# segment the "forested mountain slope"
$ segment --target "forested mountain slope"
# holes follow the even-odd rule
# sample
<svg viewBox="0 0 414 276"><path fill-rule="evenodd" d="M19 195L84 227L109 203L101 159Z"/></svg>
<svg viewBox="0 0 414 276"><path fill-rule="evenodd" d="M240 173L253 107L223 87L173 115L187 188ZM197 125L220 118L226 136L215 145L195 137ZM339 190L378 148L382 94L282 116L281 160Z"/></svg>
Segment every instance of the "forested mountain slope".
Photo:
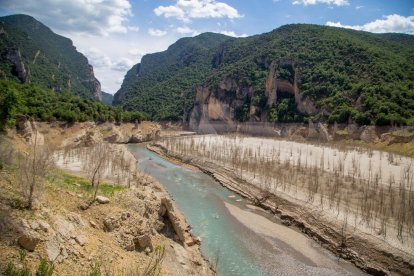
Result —
<svg viewBox="0 0 414 276"><path fill-rule="evenodd" d="M197 123L201 120L229 121L301 122L310 118L323 121L343 123L351 120L361 124L412 124L414 120L414 36L401 34L377 34L333 27L301 24L283 26L271 32L245 38L224 38L220 41L215 34L203 34L197 37L182 39L162 53L144 56L141 63L134 66L127 74L121 89L115 96L115 103L130 109L146 112L154 119L185 119ZM203 41L206 36L215 42ZM205 46L201 55L199 48ZM154 106L149 106L148 102L154 102Z"/></svg>
<svg viewBox="0 0 414 276"><path fill-rule="evenodd" d="M10 80L15 80L24 83L32 83L44 88L49 88L57 92L63 91L67 91L79 96L90 99L101 99L101 87L99 81L95 78L92 67L88 62L87 58L76 50L71 40L62 36L58 35L53 32L46 26L32 17L25 15L12 15L10 16L0 17L0 78Z"/></svg>
<svg viewBox="0 0 414 276"><path fill-rule="evenodd" d="M120 90L115 95L114 100L114 104L119 104L129 110L140 110L146 112L154 119L169 119L178 120L182 118L183 113L192 107L194 99L194 87L203 83L214 67L214 56L218 47L224 42L233 39L224 35L211 33L205 33L193 38L184 38L179 40L171 46L164 52L146 55L142 58L141 63L137 64L130 69L126 75Z"/></svg>

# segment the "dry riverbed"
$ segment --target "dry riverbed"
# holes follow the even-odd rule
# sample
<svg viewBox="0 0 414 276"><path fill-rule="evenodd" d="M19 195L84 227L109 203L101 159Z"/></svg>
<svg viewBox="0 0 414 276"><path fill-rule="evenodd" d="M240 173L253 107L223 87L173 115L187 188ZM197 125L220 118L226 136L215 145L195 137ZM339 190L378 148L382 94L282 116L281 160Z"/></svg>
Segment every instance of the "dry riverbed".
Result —
<svg viewBox="0 0 414 276"><path fill-rule="evenodd" d="M387 153L356 148L347 150L319 145L261 138L208 135L167 139L160 142L157 151L198 167L211 175L224 185L277 214L288 224L294 224L339 256L350 260L363 269L372 273L400 273L408 276L414 272L414 250L412 234L413 205L412 159ZM397 196L404 196L399 201ZM391 209L395 212L392 218ZM405 205L401 206L403 200Z"/></svg>

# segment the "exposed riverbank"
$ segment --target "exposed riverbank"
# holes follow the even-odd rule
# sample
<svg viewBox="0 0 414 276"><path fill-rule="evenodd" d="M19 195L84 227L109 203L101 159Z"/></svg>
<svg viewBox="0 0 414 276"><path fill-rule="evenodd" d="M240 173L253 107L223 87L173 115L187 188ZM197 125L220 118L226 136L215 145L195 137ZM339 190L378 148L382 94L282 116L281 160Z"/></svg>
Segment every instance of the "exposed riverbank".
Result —
<svg viewBox="0 0 414 276"><path fill-rule="evenodd" d="M122 144L134 137L139 140L153 139L158 136L159 126L153 123L145 122L139 125L130 124L122 125L85 123L69 125L65 124L27 123L24 129L11 130L5 139L7 144L0 143L0 153L10 152L11 159L16 158L17 154L29 154L36 140L39 148L45 146L53 148L54 163L56 167L51 169L36 193L35 208L31 210L20 209L14 205L23 200L17 180L19 176L13 169L13 160L8 160L10 165L0 172L1 176L0 183L0 216L0 269L2 273L10 262L19 268L23 265L19 259L19 250L25 247L19 242L20 236L29 233L33 248L28 250L25 262L30 270L35 270L41 258L55 264L55 273L62 275L87 275L94 267L103 274L124 275L136 275L145 272L153 263L160 249L165 250L160 265L156 268L166 275L215 275L212 267L203 257L200 251L198 238L191 234L189 225L162 185L150 176L136 167L136 159ZM91 176L88 163L99 163L99 158L105 158L104 166L99 173L100 187L97 194L106 198L103 204L96 202L90 204L94 191L90 183ZM105 156L94 156L95 149L104 144Z"/></svg>
<svg viewBox="0 0 414 276"><path fill-rule="evenodd" d="M176 160L196 166L206 173L211 175L224 186L255 202L256 205L266 209L275 214L286 224L295 226L308 235L319 242L323 246L340 257L349 260L365 271L374 274L383 274L396 273L406 275L412 274L414 267L412 254L403 251L391 246L373 235L365 233L356 229L352 229L352 231L344 230L344 225L338 221L333 220L326 216L319 210L308 205L303 205L291 198L292 200L272 194L266 193L258 187L239 178L231 169L220 166L216 163L191 157L182 156L166 152L165 148L159 146L149 148L159 154Z"/></svg>
<svg viewBox="0 0 414 276"><path fill-rule="evenodd" d="M218 275L248 275L252 276L275 275L359 275L363 273L346 261L338 262L334 255L319 246L316 242L297 231L280 224L274 217L262 210L253 210L250 201L244 199L222 186L207 174L180 166L140 145L130 145L130 149L139 159L139 167L154 176L164 185L193 227L192 231L202 239L201 247L204 255L213 263L218 263ZM294 238L286 242L276 232L271 235L267 235L266 231L258 231L250 225L246 225L244 221L234 214L233 210L250 213L248 218L252 218L268 228L282 229L283 233L288 233L293 237L300 237L297 242ZM301 252L299 248L308 248L307 252ZM228 207L232 207L232 212Z"/></svg>

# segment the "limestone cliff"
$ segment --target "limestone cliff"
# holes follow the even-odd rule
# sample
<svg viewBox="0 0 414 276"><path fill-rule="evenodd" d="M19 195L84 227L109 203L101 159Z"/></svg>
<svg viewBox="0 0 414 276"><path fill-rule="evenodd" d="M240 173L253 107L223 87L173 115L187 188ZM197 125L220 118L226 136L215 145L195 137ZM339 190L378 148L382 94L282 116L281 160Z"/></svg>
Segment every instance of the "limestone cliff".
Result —
<svg viewBox="0 0 414 276"><path fill-rule="evenodd" d="M58 92L63 91L67 91L79 96L90 99L101 99L101 87L100 83L96 78L92 67L85 56L78 52L70 39L56 34L46 26L32 17L25 15L12 15L10 16L0 17L0 71L3 78L13 80L19 81L23 83L32 83Z"/></svg>
<svg viewBox="0 0 414 276"><path fill-rule="evenodd" d="M267 68L267 76L265 82L265 90L263 95L253 87L242 83L233 78L226 77L213 87L203 86L196 87L196 97L194 106L189 119L189 125L191 130L202 132L211 132L228 130L234 128L237 122L249 121L254 122L269 122L269 114L273 108L277 105L280 94L286 94L294 99L298 112L307 115L312 115L317 114L318 110L310 99L302 95L298 86L298 82L300 75L300 69L294 61L289 59L273 60L269 65L264 64ZM284 68L288 68L292 72L290 76L284 76L279 72ZM263 100L257 102L256 97Z"/></svg>

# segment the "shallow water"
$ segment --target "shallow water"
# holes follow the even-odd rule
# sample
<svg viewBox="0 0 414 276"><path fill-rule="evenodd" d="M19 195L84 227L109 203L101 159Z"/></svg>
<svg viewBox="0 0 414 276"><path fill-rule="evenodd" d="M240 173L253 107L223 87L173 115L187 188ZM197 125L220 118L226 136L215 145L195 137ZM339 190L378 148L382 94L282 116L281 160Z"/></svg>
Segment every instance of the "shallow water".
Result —
<svg viewBox="0 0 414 276"><path fill-rule="evenodd" d="M276 223L270 214L248 208L249 203L244 200L240 201L241 197L223 187L212 178L204 173L192 170L173 164L150 151L143 145L128 145L128 149L137 157L139 168L151 175L161 183L167 190L185 216L192 228L193 233L202 238L201 248L203 255L209 259L213 264L217 264L219 275L351 275L362 274L359 270L347 263L337 261L332 254L320 248L317 243L307 238L306 243L319 258L323 258L323 265L316 265L307 254L303 254L293 246L282 239L256 231L242 222L230 213L225 203L233 205L240 209L267 217L271 226L271 220ZM303 235L298 232L294 232L289 228L290 235ZM281 225L275 225L274 229L288 228Z"/></svg>

